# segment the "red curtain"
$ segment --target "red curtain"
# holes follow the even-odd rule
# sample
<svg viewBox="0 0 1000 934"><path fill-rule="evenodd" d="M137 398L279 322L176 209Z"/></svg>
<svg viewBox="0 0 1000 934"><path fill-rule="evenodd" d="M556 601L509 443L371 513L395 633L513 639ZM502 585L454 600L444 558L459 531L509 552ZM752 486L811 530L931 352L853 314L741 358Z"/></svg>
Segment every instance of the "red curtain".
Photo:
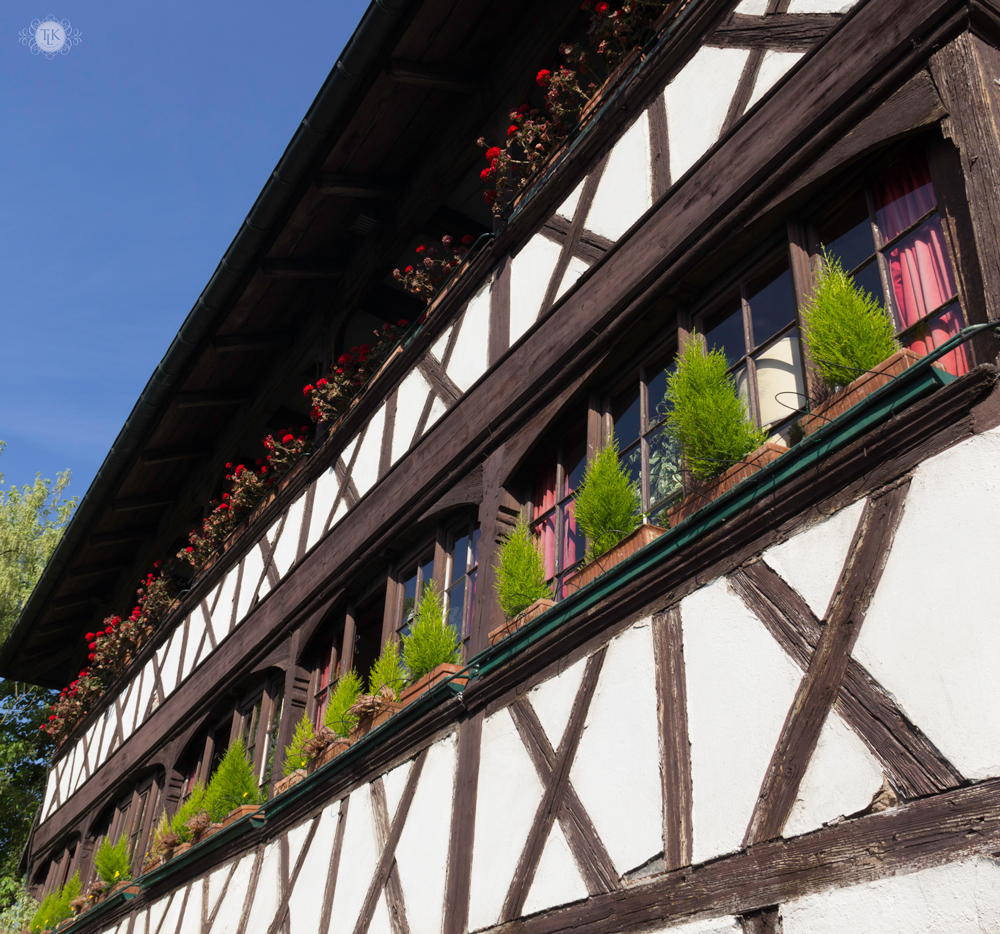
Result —
<svg viewBox="0 0 1000 934"><path fill-rule="evenodd" d="M936 213L893 247L887 255L894 302L902 330L912 326L956 296L957 287L944 239L940 218ZM876 217L883 242L894 237L936 206L936 198L926 163L921 156L911 156L895 164L876 187ZM921 356L941 345L963 327L964 321L960 308L956 304L928 321L908 339L907 346ZM970 362L964 345L949 354L938 363L956 376L968 371Z"/></svg>

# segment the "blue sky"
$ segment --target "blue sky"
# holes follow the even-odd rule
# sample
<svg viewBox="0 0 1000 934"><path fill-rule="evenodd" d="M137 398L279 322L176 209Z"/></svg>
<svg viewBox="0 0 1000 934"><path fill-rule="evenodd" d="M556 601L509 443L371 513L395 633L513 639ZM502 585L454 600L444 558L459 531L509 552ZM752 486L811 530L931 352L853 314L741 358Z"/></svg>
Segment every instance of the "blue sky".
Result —
<svg viewBox="0 0 1000 934"><path fill-rule="evenodd" d="M0 151L0 438L8 443L0 462L6 486L71 469L71 492L82 497L157 362L210 276L368 4L361 0L253 2L172 0L155 6L110 0L6 0L0 7L0 102L4 143ZM49 61L19 43L20 31L50 13L80 30L82 43Z"/></svg>

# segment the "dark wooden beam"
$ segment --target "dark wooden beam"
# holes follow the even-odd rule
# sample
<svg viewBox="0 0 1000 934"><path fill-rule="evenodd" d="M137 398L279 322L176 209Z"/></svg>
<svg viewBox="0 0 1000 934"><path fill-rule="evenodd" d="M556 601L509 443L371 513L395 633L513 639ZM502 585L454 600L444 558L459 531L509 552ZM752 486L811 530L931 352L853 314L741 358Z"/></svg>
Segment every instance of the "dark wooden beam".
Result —
<svg viewBox="0 0 1000 934"><path fill-rule="evenodd" d="M239 334L230 334L217 336L212 339L212 345L217 353L224 353L241 352L247 350L268 349L276 347L284 347L290 345L292 341L292 334L276 332L274 333Z"/></svg>
<svg viewBox="0 0 1000 934"><path fill-rule="evenodd" d="M343 266L334 264L326 259L304 258L300 259L268 259L261 266L261 271L268 275L278 278L317 279L337 279L343 276L344 270Z"/></svg>
<svg viewBox="0 0 1000 934"><path fill-rule="evenodd" d="M757 16L734 13L716 29L707 41L706 46L803 52L810 49L827 34L841 18L842 14L819 13L807 14L777 13Z"/></svg>
<svg viewBox="0 0 1000 934"><path fill-rule="evenodd" d="M393 59L386 68L386 75L396 82L423 86L463 94L475 94L481 89L481 82L473 75L465 71L426 65L416 62Z"/></svg>
<svg viewBox="0 0 1000 934"><path fill-rule="evenodd" d="M103 533L94 534L90 536L90 543L95 546L115 545L140 541L154 534L156 530L156 526L144 526Z"/></svg>
<svg viewBox="0 0 1000 934"><path fill-rule="evenodd" d="M149 465L162 464L185 460L194 460L207 455L211 452L204 447L194 446L172 446L144 451L141 456L142 464Z"/></svg>
<svg viewBox="0 0 1000 934"><path fill-rule="evenodd" d="M206 391L180 392L174 398L174 404L182 409L207 408L225 406L234 406L241 405L249 400L249 394L240 392L210 390Z"/></svg>
<svg viewBox="0 0 1000 934"><path fill-rule="evenodd" d="M112 564L102 563L93 563L95 564L83 565L70 569L67 573L67 578L76 580L81 578L98 576L106 574L118 573L131 567L131 564L123 563Z"/></svg>
<svg viewBox="0 0 1000 934"><path fill-rule="evenodd" d="M396 200L400 194L400 187L396 184L382 180L367 179L362 177L323 172L318 175L316 181L316 187L322 194L335 195L343 197L371 200L384 200L389 201Z"/></svg>
<svg viewBox="0 0 1000 934"><path fill-rule="evenodd" d="M165 506L172 504L176 500L177 492L173 490L151 493L118 499L113 502L112 509L116 512L123 512L134 511Z"/></svg>
<svg viewBox="0 0 1000 934"><path fill-rule="evenodd" d="M50 610L61 610L85 606L95 606L102 605L106 602L106 598L100 595L90 592L86 592L69 596L57 598L49 602L48 606Z"/></svg>

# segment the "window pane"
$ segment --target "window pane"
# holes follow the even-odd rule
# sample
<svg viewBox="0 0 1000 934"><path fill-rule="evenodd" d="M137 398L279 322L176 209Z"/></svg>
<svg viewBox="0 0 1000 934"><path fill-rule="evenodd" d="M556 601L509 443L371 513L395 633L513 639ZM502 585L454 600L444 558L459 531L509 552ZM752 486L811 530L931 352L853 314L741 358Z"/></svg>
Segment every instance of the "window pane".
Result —
<svg viewBox="0 0 1000 934"><path fill-rule="evenodd" d="M582 481L586 465L586 440L585 433L581 430L568 437L563 443L562 452L565 475L564 487L562 493L563 498L576 489Z"/></svg>
<svg viewBox="0 0 1000 934"><path fill-rule="evenodd" d="M563 511L563 533L561 570L567 569L583 557L585 549L585 540L583 534L578 531L575 516L575 502L571 501L562 507Z"/></svg>
<svg viewBox="0 0 1000 934"><path fill-rule="evenodd" d="M936 197L925 160L920 154L908 156L894 164L876 186L875 194L876 208L876 221L884 242L891 239L911 225L936 206Z"/></svg>
<svg viewBox="0 0 1000 934"><path fill-rule="evenodd" d="M402 619L404 626L412 619L416 604L417 588L417 573L415 572L404 581Z"/></svg>
<svg viewBox="0 0 1000 934"><path fill-rule="evenodd" d="M749 384L746 366L742 366L732 374L735 382L739 397L745 402L748 398L749 390Z"/></svg>
<svg viewBox="0 0 1000 934"><path fill-rule="evenodd" d="M472 537L472 543L471 566L478 566L478 547L480 535L480 530L478 527L473 530Z"/></svg>
<svg viewBox="0 0 1000 934"><path fill-rule="evenodd" d="M452 551L452 565L451 580L454 581L464 575L467 567L469 538L468 535L462 535L454 544Z"/></svg>
<svg viewBox="0 0 1000 934"><path fill-rule="evenodd" d="M639 438L640 432L640 403L638 387L620 395L612 402L612 415L615 437L621 450Z"/></svg>
<svg viewBox="0 0 1000 934"><path fill-rule="evenodd" d="M469 611L467 616L465 629L462 636L467 636L470 628L473 608L475 604L476 588L477 572L473 571L469 576L469 587L468 602Z"/></svg>
<svg viewBox="0 0 1000 934"><path fill-rule="evenodd" d="M874 241L867 206L863 192L858 191L836 207L821 225L819 231L820 241L831 254L839 258L846 271L851 271L874 253Z"/></svg>
<svg viewBox="0 0 1000 934"><path fill-rule="evenodd" d="M805 400L798 334L793 331L778 340L755 358L761 421L765 426L785 419L804 406Z"/></svg>
<svg viewBox="0 0 1000 934"><path fill-rule="evenodd" d="M448 598L449 602L447 622L453 628L455 632L461 634L463 631L463 617L466 580L463 578L450 589Z"/></svg>
<svg viewBox="0 0 1000 934"><path fill-rule="evenodd" d="M957 289L941 226L940 217L936 215L897 244L888 254L889 274L901 328L909 327L955 296Z"/></svg>
<svg viewBox="0 0 1000 934"><path fill-rule="evenodd" d="M622 467L631 481L637 484L641 482L641 448L638 441L627 450L620 455L619 460Z"/></svg>
<svg viewBox="0 0 1000 934"><path fill-rule="evenodd" d="M666 398L667 374L675 371L676 365L672 364L666 368L656 370L647 383L647 399L649 423L647 427L652 427L668 415L668 404Z"/></svg>
<svg viewBox="0 0 1000 934"><path fill-rule="evenodd" d="M533 499L535 517L539 516L555 505L556 499L557 467L557 460L554 452L543 463L537 475L536 484Z"/></svg>
<svg viewBox="0 0 1000 934"><path fill-rule="evenodd" d="M433 568L434 566L433 557L432 557L420 567L420 577L422 584L425 584L433 579Z"/></svg>
<svg viewBox="0 0 1000 934"><path fill-rule="evenodd" d="M878 264L873 260L856 273L853 277L855 283L866 293L871 295L884 306L886 304Z"/></svg>
<svg viewBox="0 0 1000 934"><path fill-rule="evenodd" d="M738 304L736 310L729 310L720 322L709 329L706 334L706 345L709 350L718 349L723 350L730 365L734 364L745 355L745 338L743 328L742 306Z"/></svg>
<svg viewBox="0 0 1000 934"><path fill-rule="evenodd" d="M749 282L748 293L754 344L758 346L795 320L795 309L794 296L790 271L786 262L782 262Z"/></svg>
<svg viewBox="0 0 1000 934"><path fill-rule="evenodd" d="M665 430L661 429L649 436L649 468L650 472L649 489L650 504L654 505L678 492L681 487L681 466L680 449L670 438Z"/></svg>
<svg viewBox="0 0 1000 934"><path fill-rule="evenodd" d="M555 574L556 532L556 519L554 511L534 526L533 530L539 539L540 550L542 554L547 578L552 578Z"/></svg>
<svg viewBox="0 0 1000 934"><path fill-rule="evenodd" d="M966 325L959 305L955 303L939 314L920 324L908 338L904 345L922 357L944 343ZM935 366L940 366L957 377L969 371L972 364L967 345L961 345L936 362Z"/></svg>

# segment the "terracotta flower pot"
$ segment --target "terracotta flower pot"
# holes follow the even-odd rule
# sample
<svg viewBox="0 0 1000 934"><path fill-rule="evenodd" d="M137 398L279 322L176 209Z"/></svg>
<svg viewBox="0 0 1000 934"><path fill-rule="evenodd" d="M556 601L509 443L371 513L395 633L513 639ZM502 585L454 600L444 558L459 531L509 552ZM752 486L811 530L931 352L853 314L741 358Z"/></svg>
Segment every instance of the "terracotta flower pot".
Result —
<svg viewBox="0 0 1000 934"><path fill-rule="evenodd" d="M490 631L488 638L490 645L494 645L556 604L555 600L543 598L532 603L524 610L507 621L502 625Z"/></svg>
<svg viewBox="0 0 1000 934"><path fill-rule="evenodd" d="M416 681L402 692L399 699L400 704L404 706L414 701L419 697L461 670L461 666L447 663L436 666L433 670ZM463 685L467 684L468 678L464 676L454 679L452 683Z"/></svg>
<svg viewBox="0 0 1000 934"><path fill-rule="evenodd" d="M643 524L615 546L567 578L564 586L568 596L594 580L599 576L636 552L641 548L669 530L658 526Z"/></svg>
<svg viewBox="0 0 1000 934"><path fill-rule="evenodd" d="M322 752L309 762L306 770L306 774L311 774L319 768L331 761L352 745L352 739L338 736L330 743L325 748Z"/></svg>
<svg viewBox="0 0 1000 934"><path fill-rule="evenodd" d="M686 497L679 503L668 510L668 517L671 527L693 515L700 508L734 487L769 463L778 458L788 450L785 445L768 442L729 468L723 473Z"/></svg>
<svg viewBox="0 0 1000 934"><path fill-rule="evenodd" d="M361 695L350 708L350 712L358 717L358 724L351 730L350 738L353 743L383 723L403 706L399 701L393 699L393 692L384 686L377 695Z"/></svg>
<svg viewBox="0 0 1000 934"><path fill-rule="evenodd" d="M253 804L242 805L230 811L221 823L222 827L228 826L245 817L259 810L260 805Z"/></svg>
<svg viewBox="0 0 1000 934"><path fill-rule="evenodd" d="M290 774L279 779L275 784L275 795L281 794L300 782L308 775L306 769L297 769Z"/></svg>
<svg viewBox="0 0 1000 934"><path fill-rule="evenodd" d="M870 372L863 374L825 401L817 406L801 421L802 429L807 436L820 428L855 405L868 395L885 385L919 361L919 357L912 350L902 349L885 360Z"/></svg>

